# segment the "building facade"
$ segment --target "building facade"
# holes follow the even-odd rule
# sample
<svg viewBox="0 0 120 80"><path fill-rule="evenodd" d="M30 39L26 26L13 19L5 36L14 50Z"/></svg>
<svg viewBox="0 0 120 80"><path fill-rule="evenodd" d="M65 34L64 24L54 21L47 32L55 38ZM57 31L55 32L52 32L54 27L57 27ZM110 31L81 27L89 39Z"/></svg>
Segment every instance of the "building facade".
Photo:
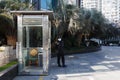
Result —
<svg viewBox="0 0 120 80"><path fill-rule="evenodd" d="M100 11L101 9L101 0L81 0L81 7L83 7L87 9L96 9Z"/></svg>
<svg viewBox="0 0 120 80"><path fill-rule="evenodd" d="M48 10L50 6L51 2L51 0L30 0L30 4L31 2L34 6L34 10Z"/></svg>
<svg viewBox="0 0 120 80"><path fill-rule="evenodd" d="M103 15L108 19L110 23L120 24L120 0L81 0L81 7L83 7L89 9L96 9L101 12L102 12Z"/></svg>
<svg viewBox="0 0 120 80"><path fill-rule="evenodd" d="M64 0L65 3L68 4L76 5L78 7L82 6L81 5L81 0Z"/></svg>
<svg viewBox="0 0 120 80"><path fill-rule="evenodd" d="M65 3L68 4L76 5L76 0L64 0Z"/></svg>
<svg viewBox="0 0 120 80"><path fill-rule="evenodd" d="M101 6L101 11L104 15L111 23L115 23L119 24L120 16L120 0L111 0L113 1L107 0L102 0L102 5L101 3L102 8Z"/></svg>
<svg viewBox="0 0 120 80"><path fill-rule="evenodd" d="M56 8L57 5L62 1L64 1L64 3L69 4L75 5L79 7L83 7L89 9L96 9L102 13L109 21L111 23L120 24L120 0L111 0L113 1L109 0L31 0L34 2L32 3L37 3L35 6L35 10L47 10L50 5L48 4L51 4L52 9Z"/></svg>
<svg viewBox="0 0 120 80"><path fill-rule="evenodd" d="M76 4L80 9L81 3L82 0L76 0Z"/></svg>
<svg viewBox="0 0 120 80"><path fill-rule="evenodd" d="M56 8L58 4L58 0L53 0L51 1L52 7L52 9L55 9Z"/></svg>
<svg viewBox="0 0 120 80"><path fill-rule="evenodd" d="M41 6L40 2L41 3L40 1L42 0L31 0L30 4L31 2L34 6L35 11L36 10L40 10Z"/></svg>

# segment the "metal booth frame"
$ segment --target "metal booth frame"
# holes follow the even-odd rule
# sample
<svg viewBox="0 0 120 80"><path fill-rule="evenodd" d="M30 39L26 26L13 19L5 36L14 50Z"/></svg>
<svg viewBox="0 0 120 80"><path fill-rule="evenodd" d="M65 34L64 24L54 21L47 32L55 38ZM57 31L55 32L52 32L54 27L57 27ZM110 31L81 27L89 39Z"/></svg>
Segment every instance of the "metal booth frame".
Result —
<svg viewBox="0 0 120 80"><path fill-rule="evenodd" d="M21 75L39 75L48 74L49 68L49 64L51 56L51 29L50 16L51 16L53 12L51 11L11 11L12 14L16 16L17 16L17 40L16 49L16 53L18 56L18 74Z"/></svg>

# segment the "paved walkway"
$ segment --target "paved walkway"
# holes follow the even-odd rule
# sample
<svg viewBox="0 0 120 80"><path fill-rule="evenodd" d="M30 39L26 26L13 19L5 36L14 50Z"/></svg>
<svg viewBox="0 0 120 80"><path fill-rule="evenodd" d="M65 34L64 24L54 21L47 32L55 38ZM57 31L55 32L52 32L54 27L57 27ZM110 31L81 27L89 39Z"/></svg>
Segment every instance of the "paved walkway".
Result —
<svg viewBox="0 0 120 80"><path fill-rule="evenodd" d="M49 74L48 76L18 76L13 80L120 80L120 75L119 77L120 73L120 47L102 47L102 50L98 52L89 53L81 54L69 55L65 56L66 62L67 67L66 68L58 67L57 66L56 62L56 58L52 58L51 65L50 69Z"/></svg>

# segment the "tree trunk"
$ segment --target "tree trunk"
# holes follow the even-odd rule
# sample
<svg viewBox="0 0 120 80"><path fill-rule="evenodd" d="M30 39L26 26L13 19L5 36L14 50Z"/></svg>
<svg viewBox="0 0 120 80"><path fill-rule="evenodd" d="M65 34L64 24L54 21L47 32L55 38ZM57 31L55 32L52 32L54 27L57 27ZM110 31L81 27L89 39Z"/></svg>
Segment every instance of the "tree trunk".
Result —
<svg viewBox="0 0 120 80"><path fill-rule="evenodd" d="M16 37L14 36L8 36L7 34L7 45L13 46L15 49L16 43Z"/></svg>
<svg viewBox="0 0 120 80"><path fill-rule="evenodd" d="M77 38L78 46L79 48L81 43L82 39L81 41L82 37L82 34L80 33L79 32Z"/></svg>

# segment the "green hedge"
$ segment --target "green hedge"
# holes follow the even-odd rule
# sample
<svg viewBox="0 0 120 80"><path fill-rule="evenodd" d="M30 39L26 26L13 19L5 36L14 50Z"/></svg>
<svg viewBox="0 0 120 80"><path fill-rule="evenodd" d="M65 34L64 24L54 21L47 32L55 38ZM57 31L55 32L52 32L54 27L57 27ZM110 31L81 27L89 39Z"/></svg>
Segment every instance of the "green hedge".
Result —
<svg viewBox="0 0 120 80"><path fill-rule="evenodd" d="M16 62L18 61L13 61L1 67L0 68L0 72L18 63Z"/></svg>

